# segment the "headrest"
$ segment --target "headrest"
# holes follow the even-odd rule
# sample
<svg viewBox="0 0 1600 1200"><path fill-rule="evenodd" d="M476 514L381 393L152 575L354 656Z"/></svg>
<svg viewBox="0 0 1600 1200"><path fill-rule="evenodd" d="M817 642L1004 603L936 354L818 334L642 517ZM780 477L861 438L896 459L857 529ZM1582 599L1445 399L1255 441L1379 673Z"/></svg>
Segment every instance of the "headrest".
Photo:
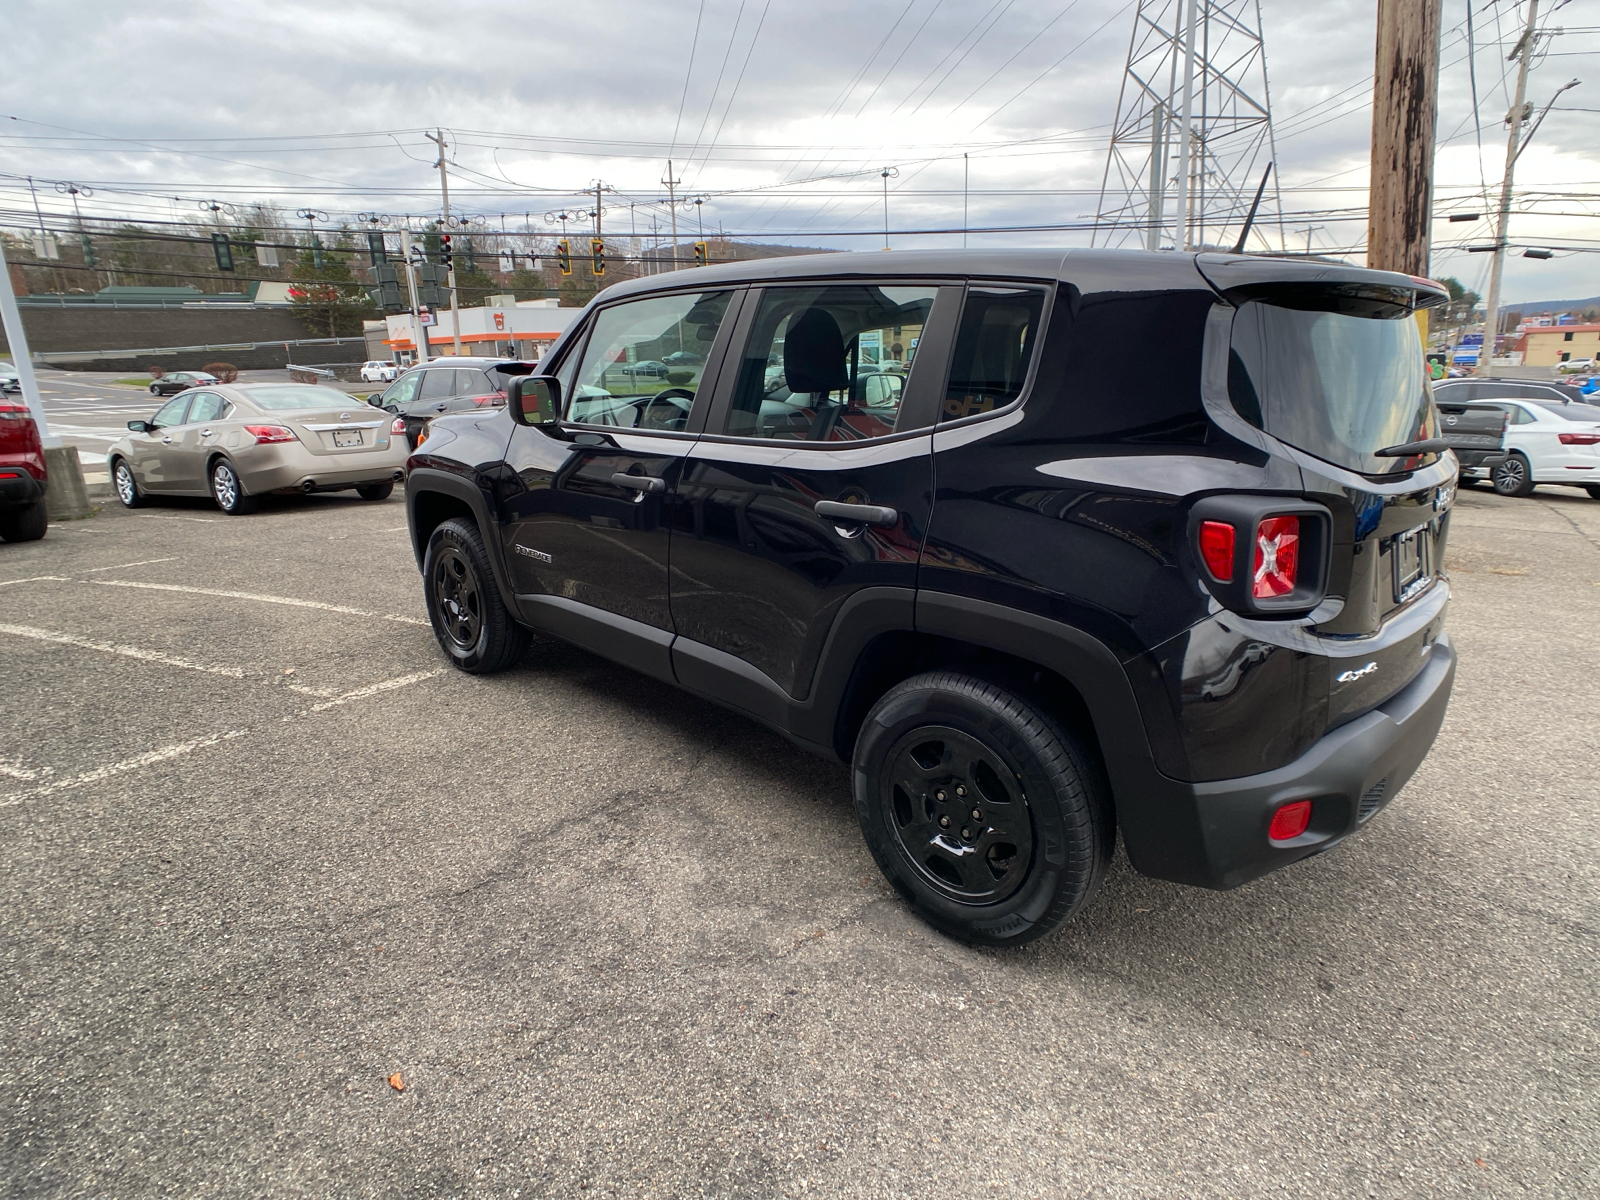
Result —
<svg viewBox="0 0 1600 1200"><path fill-rule="evenodd" d="M815 307L806 309L797 319L791 320L784 341L785 383L791 393L820 393L846 389L849 385L844 342L837 322L827 311Z"/></svg>

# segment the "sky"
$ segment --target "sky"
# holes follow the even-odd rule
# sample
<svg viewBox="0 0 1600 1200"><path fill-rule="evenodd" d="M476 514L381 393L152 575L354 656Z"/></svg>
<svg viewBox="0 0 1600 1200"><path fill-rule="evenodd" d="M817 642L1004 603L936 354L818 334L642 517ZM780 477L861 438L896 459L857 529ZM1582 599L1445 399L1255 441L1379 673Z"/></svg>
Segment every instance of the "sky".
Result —
<svg viewBox="0 0 1600 1200"><path fill-rule="evenodd" d="M667 228L667 162L672 161L680 236L717 231L748 240L865 250L883 246L886 208L894 247L961 245L965 227L1080 226L965 234L968 245L1089 245L1138 0L584 0L580 3L303 3L257 0L208 3L9 0L5 19L8 69L0 80L0 224L19 232L34 221L34 192L49 223L73 211L62 185L76 183L83 212L151 220L195 220L203 206L270 202L290 217L301 208L359 228L358 213L416 222L439 212L437 153L424 131L444 130L454 209L495 229L557 234L556 213L589 212L580 191L602 183L607 237ZM1282 216L1268 221L1262 239L1362 260L1376 0L1260 0ZM1540 49L1527 92L1537 108L1574 77L1519 160L1505 301L1584 298L1600 293L1600 3L1544 0ZM1526 0L1444 0L1435 212L1488 213L1500 180L1515 67L1505 59L1526 15ZM1465 251L1492 238L1488 221L1437 221L1431 271L1482 293L1490 255ZM1521 258L1521 246L1563 247L1546 261ZM566 227L587 237L586 219Z"/></svg>

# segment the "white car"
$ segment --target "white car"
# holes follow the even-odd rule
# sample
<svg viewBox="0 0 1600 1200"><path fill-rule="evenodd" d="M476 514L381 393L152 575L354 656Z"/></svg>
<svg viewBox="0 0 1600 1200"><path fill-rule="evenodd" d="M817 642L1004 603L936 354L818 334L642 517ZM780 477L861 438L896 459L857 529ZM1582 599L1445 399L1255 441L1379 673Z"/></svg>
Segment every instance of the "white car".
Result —
<svg viewBox="0 0 1600 1200"><path fill-rule="evenodd" d="M398 374L398 367L391 361L373 360L364 363L361 368L360 375L361 382L390 382L396 379Z"/></svg>
<svg viewBox="0 0 1600 1200"><path fill-rule="evenodd" d="M1584 487L1592 498L1600 499L1600 407L1584 403L1518 398L1472 401L1467 408L1486 407L1506 412L1509 418L1505 435L1506 458L1492 468L1490 475L1496 493L1508 496L1528 496L1537 485L1552 484Z"/></svg>
<svg viewBox="0 0 1600 1200"><path fill-rule="evenodd" d="M1595 360L1591 359L1577 359L1565 361L1558 364L1555 369L1558 375L1571 374L1580 374L1592 372L1595 368Z"/></svg>

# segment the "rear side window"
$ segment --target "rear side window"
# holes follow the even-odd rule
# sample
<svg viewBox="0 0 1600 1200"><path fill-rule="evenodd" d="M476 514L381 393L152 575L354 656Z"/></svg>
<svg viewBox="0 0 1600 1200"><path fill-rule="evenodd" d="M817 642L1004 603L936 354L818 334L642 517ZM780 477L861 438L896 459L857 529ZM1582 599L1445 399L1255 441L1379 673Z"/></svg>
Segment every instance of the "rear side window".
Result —
<svg viewBox="0 0 1600 1200"><path fill-rule="evenodd" d="M954 420L999 409L1020 396L1040 332L1045 295L1044 288L972 285L967 292L952 356L950 375L942 411L944 420Z"/></svg>
<svg viewBox="0 0 1600 1200"><path fill-rule="evenodd" d="M456 394L455 387L456 371L443 369L431 369L423 372L423 381L419 394L420 400L436 400L448 398Z"/></svg>

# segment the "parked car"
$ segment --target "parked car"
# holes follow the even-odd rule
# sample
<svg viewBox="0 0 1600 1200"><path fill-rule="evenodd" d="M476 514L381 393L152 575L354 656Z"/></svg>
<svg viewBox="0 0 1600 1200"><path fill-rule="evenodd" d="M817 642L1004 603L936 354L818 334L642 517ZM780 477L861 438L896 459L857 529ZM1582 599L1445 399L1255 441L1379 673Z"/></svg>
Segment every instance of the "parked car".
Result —
<svg viewBox="0 0 1600 1200"><path fill-rule="evenodd" d="M162 375L159 379L153 380L148 389L152 395L171 396L193 387L215 385L219 383L216 377L204 372L173 372Z"/></svg>
<svg viewBox="0 0 1600 1200"><path fill-rule="evenodd" d="M1503 413L1507 422L1504 440L1505 457L1495 464L1479 464L1463 470L1466 481L1489 478L1498 494L1527 497L1541 483L1583 487L1592 498L1600 499L1600 406L1584 402L1593 398L1574 385L1525 380L1484 380L1434 385L1435 397L1443 412L1449 407Z"/></svg>
<svg viewBox="0 0 1600 1200"><path fill-rule="evenodd" d="M459 356L435 360L409 369L380 395L370 396L367 401L405 419L408 445L415 449L433 419L446 413L498 407L505 405L505 389L509 378L532 373L534 365L520 360Z"/></svg>
<svg viewBox="0 0 1600 1200"><path fill-rule="evenodd" d="M669 367L662 361L645 360L636 362L618 364L615 369L624 375L639 378L664 379L668 373Z"/></svg>
<svg viewBox="0 0 1600 1200"><path fill-rule="evenodd" d="M407 450L402 420L377 412L341 391L320 385L275 383L196 388L173 398L148 420L128 421L129 434L111 446L107 467L120 502L134 508L159 495L210 496L226 514L252 512L260 495L271 492L306 493L354 489L363 500L384 501L402 475Z"/></svg>
<svg viewBox="0 0 1600 1200"><path fill-rule="evenodd" d="M1059 250L915 251L759 260L613 284L558 341L537 376L511 380L505 411L439 417L408 463L407 514L427 608L440 650L459 670L487 674L515 663L533 630L562 638L764 723L806 748L849 762L857 812L871 853L900 893L937 927L968 940L1009 946L1038 936L1072 915L1096 889L1120 830L1134 868L1161 879L1228 889L1339 843L1395 798L1430 749L1450 698L1456 654L1443 626L1450 593L1439 572L1459 468L1442 446L1412 312L1448 300L1435 284L1398 274L1240 255ZM921 340L893 404L867 403L849 364L898 328ZM623 351L662 358L686 348L706 363L672 388L609 370Z"/></svg>
<svg viewBox="0 0 1600 1200"><path fill-rule="evenodd" d="M0 394L21 394L21 389L20 377L15 367L9 362L0 360Z"/></svg>
<svg viewBox="0 0 1600 1200"><path fill-rule="evenodd" d="M360 372L360 378L362 382L391 382L397 378L399 368L392 361L378 360L373 360L363 363Z"/></svg>
<svg viewBox="0 0 1600 1200"><path fill-rule="evenodd" d="M0 398L0 539L9 542L37 540L45 536L48 523L45 495L48 478L46 463L38 428L26 403Z"/></svg>
<svg viewBox="0 0 1600 1200"><path fill-rule="evenodd" d="M1453 402L1446 397L1437 400L1440 416L1440 435L1457 457L1462 469L1461 478L1464 484L1486 477L1505 457L1504 436L1509 418L1504 411L1470 405L1457 401Z"/></svg>
<svg viewBox="0 0 1600 1200"><path fill-rule="evenodd" d="M1584 374L1593 371L1596 365L1592 358L1568 360L1557 364L1555 370L1557 375Z"/></svg>

